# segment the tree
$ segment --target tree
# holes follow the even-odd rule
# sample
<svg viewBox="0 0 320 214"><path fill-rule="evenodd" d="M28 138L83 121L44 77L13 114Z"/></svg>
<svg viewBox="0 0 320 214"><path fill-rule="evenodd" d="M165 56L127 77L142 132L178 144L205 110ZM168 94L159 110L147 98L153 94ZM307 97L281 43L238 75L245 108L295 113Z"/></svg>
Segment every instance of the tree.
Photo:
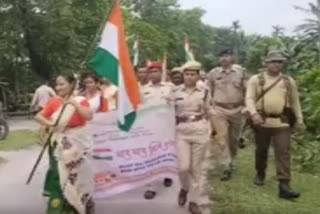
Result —
<svg viewBox="0 0 320 214"><path fill-rule="evenodd" d="M296 8L301 11L305 12L312 16L314 18L311 18L305 19L304 23L298 26L297 25L296 31L300 33L301 33L301 40L305 41L307 44L311 44L313 46L317 47L318 57L318 63L320 66L320 0L316 0L316 3L309 3L309 8Z"/></svg>
<svg viewBox="0 0 320 214"><path fill-rule="evenodd" d="M273 28L272 36L278 38L276 37L280 37L284 36L284 34L285 28L281 26L277 25L271 27Z"/></svg>
<svg viewBox="0 0 320 214"><path fill-rule="evenodd" d="M110 4L102 0L87 1L83 0L71 0L67 1L51 0L0 0L0 65L1 63L0 72L1 76L6 78L6 80L9 84L9 89L13 94L11 102L17 105L26 97L25 94L32 91L38 83L37 80L42 79L49 79L58 73L67 72L79 72L80 66L83 61L94 46L91 44L94 42L100 23L105 20Z"/></svg>

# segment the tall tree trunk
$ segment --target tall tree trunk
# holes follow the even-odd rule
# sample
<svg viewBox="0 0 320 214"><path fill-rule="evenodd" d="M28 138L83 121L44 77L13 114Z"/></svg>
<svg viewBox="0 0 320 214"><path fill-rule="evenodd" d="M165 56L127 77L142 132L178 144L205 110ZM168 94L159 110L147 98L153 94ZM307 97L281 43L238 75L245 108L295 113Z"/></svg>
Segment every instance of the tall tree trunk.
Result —
<svg viewBox="0 0 320 214"><path fill-rule="evenodd" d="M28 0L16 0L16 5L19 12L21 23L21 28L23 29L24 33L25 42L25 46L29 53L29 56L32 69L41 79L45 80L49 80L50 78L50 71L51 69L38 52L36 48L38 44L36 43L37 38L34 38L30 25L29 21L31 17L29 16L28 11Z"/></svg>

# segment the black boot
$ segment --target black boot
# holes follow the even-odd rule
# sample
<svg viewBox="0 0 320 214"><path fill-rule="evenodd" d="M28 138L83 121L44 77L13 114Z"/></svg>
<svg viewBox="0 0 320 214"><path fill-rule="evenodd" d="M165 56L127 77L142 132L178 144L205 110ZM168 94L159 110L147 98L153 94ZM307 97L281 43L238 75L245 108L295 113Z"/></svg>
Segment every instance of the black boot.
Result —
<svg viewBox="0 0 320 214"><path fill-rule="evenodd" d="M144 195L144 198L147 200L151 200L155 198L156 196L156 192L149 190L147 190Z"/></svg>
<svg viewBox="0 0 320 214"><path fill-rule="evenodd" d="M288 200L295 199L300 197L300 193L293 190L291 188L289 184L289 180L280 180L279 183L279 198L285 199Z"/></svg>
<svg viewBox="0 0 320 214"><path fill-rule="evenodd" d="M170 178L165 178L163 182L163 185L166 187L171 187L173 183L173 180Z"/></svg>
<svg viewBox="0 0 320 214"><path fill-rule="evenodd" d="M227 181L231 180L232 176L232 173L231 169L226 169L228 170L224 170L222 177L219 179L222 181Z"/></svg>
<svg viewBox="0 0 320 214"><path fill-rule="evenodd" d="M190 202L189 205L189 212L192 214L202 214L200 207L198 206L199 205L193 202Z"/></svg>
<svg viewBox="0 0 320 214"><path fill-rule="evenodd" d="M240 149L244 149L246 146L245 142L245 138L243 137L242 136L239 140L239 147Z"/></svg>
<svg viewBox="0 0 320 214"><path fill-rule="evenodd" d="M257 173L256 178L255 176L254 184L258 186L263 186L264 184L265 177L265 173Z"/></svg>
<svg viewBox="0 0 320 214"><path fill-rule="evenodd" d="M179 193L178 200L179 207L180 205L181 207L185 205L188 199L188 191L187 191L183 189L181 189Z"/></svg>

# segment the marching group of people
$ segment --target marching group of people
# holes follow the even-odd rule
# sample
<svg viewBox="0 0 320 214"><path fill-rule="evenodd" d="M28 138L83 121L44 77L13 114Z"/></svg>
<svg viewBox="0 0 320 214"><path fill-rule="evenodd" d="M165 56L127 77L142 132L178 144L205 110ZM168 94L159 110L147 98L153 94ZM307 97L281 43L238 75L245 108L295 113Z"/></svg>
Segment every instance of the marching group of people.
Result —
<svg viewBox="0 0 320 214"><path fill-rule="evenodd" d="M224 169L220 181L229 181L233 177L234 161L239 147L240 133L245 121L249 121L255 136L255 160L256 176L253 183L261 187L265 181L269 146L273 145L275 154L277 178L279 182L279 197L290 200L300 197L299 193L290 188L290 137L294 130L304 130L304 125L296 82L285 73L285 57L280 50L271 51L265 59L263 71L249 78L245 70L242 66L235 64L235 58L231 49L226 49L220 52L220 66L206 74L202 70L201 63L194 61L189 61L181 67L174 68L165 76L160 62L152 62L144 68L138 68L136 72L141 92L142 104L146 106L171 105L175 107L176 125L176 135L179 177L181 189L179 193L177 203L182 207L188 202L188 209L191 214L201 214L202 210L205 178L203 171L207 152L213 144L217 144L221 155L220 163ZM95 112L107 112L115 109L117 105L116 101L117 89L106 80L101 80L92 73L86 73L82 77L78 87L74 77L60 75L56 80L56 90L57 96L52 97L46 104L41 106L36 118L43 126L43 130L53 129L49 144L49 152L50 166L46 178L44 195L49 197L48 213L58 213L62 211L89 214L94 212L94 204L92 199L94 186L90 168L87 162L90 146L90 142L83 128ZM156 184L150 184L144 195L145 199L150 200L157 196ZM170 187L173 181L169 178L165 178L163 182L164 186Z"/></svg>

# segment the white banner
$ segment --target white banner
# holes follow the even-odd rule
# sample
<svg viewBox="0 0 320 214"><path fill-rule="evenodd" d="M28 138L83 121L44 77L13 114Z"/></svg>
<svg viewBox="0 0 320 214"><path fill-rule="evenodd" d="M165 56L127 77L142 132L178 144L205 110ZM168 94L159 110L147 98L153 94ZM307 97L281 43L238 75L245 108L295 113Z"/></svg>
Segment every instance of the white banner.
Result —
<svg viewBox="0 0 320 214"><path fill-rule="evenodd" d="M121 131L117 126L116 119L117 121L116 112L96 114L94 120L90 122L89 129L93 136L94 140L94 144L92 152L96 186L95 198L105 198L130 190L143 186L156 180L176 176L177 172L177 160L175 136L175 120L173 108L166 106L160 107L145 109L138 113L137 119L133 127L129 133Z"/></svg>

